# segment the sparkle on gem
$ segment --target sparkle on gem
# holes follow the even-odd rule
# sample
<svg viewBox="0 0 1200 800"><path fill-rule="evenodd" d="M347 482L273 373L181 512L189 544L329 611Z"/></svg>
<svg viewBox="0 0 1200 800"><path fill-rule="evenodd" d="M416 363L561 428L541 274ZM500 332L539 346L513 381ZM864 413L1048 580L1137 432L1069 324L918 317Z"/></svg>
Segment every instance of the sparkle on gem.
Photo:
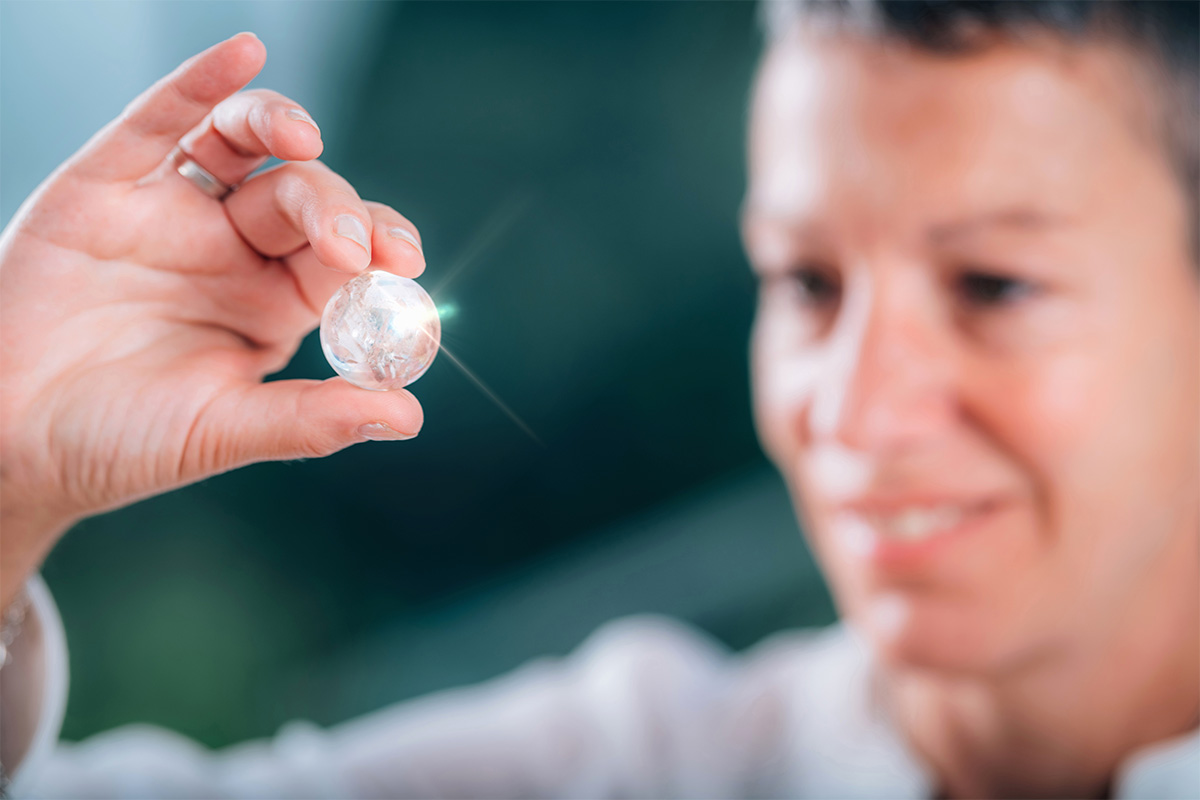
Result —
<svg viewBox="0 0 1200 800"><path fill-rule="evenodd" d="M438 352L441 329L438 311L429 295L413 280L378 270L369 270L347 282L327 303L321 320L320 339L325 357L336 372L350 382L362 388L382 391L401 388L417 380L427 369Z"/></svg>

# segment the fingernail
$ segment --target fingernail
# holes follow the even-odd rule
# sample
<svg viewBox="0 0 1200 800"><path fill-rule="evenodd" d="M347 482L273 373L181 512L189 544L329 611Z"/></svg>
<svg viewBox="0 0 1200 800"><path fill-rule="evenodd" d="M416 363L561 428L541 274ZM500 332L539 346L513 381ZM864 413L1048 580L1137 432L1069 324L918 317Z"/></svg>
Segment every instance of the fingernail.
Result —
<svg viewBox="0 0 1200 800"><path fill-rule="evenodd" d="M373 441L388 441L409 440L415 438L417 434L405 434L397 431L384 423L369 423L359 427L358 433L366 439Z"/></svg>
<svg viewBox="0 0 1200 800"><path fill-rule="evenodd" d="M310 125L320 134L320 129L310 115L301 109L291 108L286 111L286 115L289 119L306 123Z"/></svg>
<svg viewBox="0 0 1200 800"><path fill-rule="evenodd" d="M369 256L370 252L369 242L364 224L355 216L344 214L336 217L334 230L336 235L352 240L363 248Z"/></svg>
<svg viewBox="0 0 1200 800"><path fill-rule="evenodd" d="M393 227L388 229L388 234L390 238L402 240L411 246L423 255L421 246L419 241L411 232L404 228L400 227Z"/></svg>

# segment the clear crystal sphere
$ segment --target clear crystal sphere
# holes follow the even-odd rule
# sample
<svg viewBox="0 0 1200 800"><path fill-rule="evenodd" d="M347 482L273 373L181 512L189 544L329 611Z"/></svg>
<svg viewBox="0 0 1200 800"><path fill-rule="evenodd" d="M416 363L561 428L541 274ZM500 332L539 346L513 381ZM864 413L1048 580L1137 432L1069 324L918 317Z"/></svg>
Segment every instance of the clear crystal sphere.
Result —
<svg viewBox="0 0 1200 800"><path fill-rule="evenodd" d="M323 312L320 328L320 340L326 359L338 374L359 387L382 391L401 388L417 380L429 367L438 351L441 329L437 309L429 295L413 280L378 270L370 270L349 281L331 297Z"/></svg>

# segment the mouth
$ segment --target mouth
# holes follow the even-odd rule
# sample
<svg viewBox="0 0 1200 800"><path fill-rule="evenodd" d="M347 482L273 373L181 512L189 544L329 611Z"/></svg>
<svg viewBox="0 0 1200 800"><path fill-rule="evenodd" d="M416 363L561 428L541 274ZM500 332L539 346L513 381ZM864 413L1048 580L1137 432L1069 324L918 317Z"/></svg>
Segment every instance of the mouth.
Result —
<svg viewBox="0 0 1200 800"><path fill-rule="evenodd" d="M889 501L885 503L855 503L843 507L837 519L836 528L844 545L852 552L880 566L903 566L927 561L949 548L954 542L963 540L994 522L1009 503L1000 498L991 497L983 499L963 499L928 501Z"/></svg>
<svg viewBox="0 0 1200 800"><path fill-rule="evenodd" d="M959 526L968 518L983 511L980 504L943 503L935 506L911 506L891 513L871 512L863 514L865 521L886 539L904 541L921 541L936 535L943 534Z"/></svg>

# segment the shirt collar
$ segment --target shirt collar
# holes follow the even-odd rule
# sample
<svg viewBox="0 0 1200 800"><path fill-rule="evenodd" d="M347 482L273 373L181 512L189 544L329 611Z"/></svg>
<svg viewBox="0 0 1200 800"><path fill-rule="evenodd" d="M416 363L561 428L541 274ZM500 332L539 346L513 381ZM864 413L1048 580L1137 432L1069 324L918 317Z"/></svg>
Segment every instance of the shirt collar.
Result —
<svg viewBox="0 0 1200 800"><path fill-rule="evenodd" d="M1132 752L1119 766L1115 774L1113 800L1194 800L1200 797L1200 726L1184 734L1144 746ZM875 741L891 753L894 759L907 759L911 766L908 770L907 793L911 796L931 797L937 785L936 777L912 749L890 716L882 696L879 670L869 640L852 624L844 620L839 623L848 649L861 667L862 683L855 687L864 703L864 711L870 719Z"/></svg>

